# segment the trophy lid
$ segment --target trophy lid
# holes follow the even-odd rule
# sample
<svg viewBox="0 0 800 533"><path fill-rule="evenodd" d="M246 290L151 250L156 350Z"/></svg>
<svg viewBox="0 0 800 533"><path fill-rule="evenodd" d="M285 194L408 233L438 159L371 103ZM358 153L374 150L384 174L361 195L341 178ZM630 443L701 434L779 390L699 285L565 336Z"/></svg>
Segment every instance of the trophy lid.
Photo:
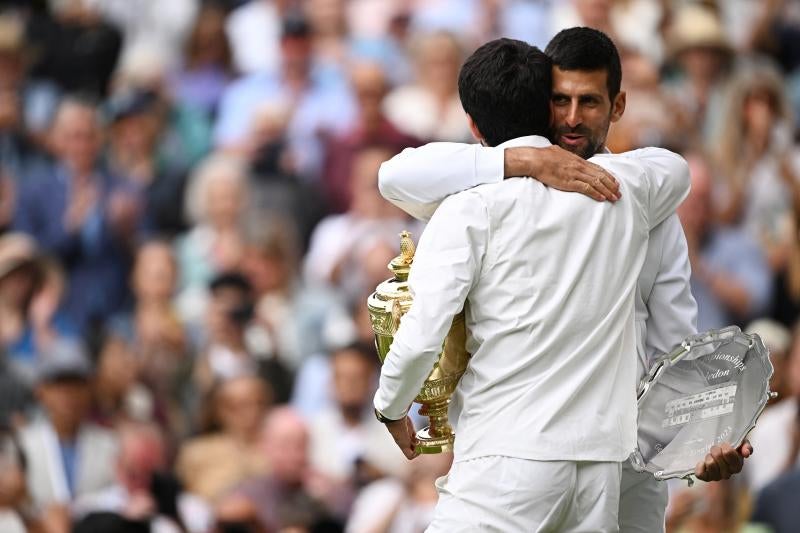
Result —
<svg viewBox="0 0 800 533"><path fill-rule="evenodd" d="M388 267L398 281L407 281L413 259L415 252L415 246L410 233L404 230L400 234L400 254L389 263Z"/></svg>

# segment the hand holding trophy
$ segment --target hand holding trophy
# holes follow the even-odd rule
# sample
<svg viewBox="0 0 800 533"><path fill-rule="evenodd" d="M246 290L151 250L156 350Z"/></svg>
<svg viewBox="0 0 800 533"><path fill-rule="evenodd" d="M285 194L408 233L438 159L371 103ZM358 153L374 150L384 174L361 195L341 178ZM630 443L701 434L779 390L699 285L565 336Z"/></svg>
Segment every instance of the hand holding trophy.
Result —
<svg viewBox="0 0 800 533"><path fill-rule="evenodd" d="M448 405L458 382L465 370L470 356L466 351L466 331L463 311L456 316L445 340L438 360L415 400L421 404L420 414L429 418L430 425L417 432L417 452L426 454L452 451L455 436L448 420ZM391 261L388 267L394 276L381 283L367 301L372 327L375 334L376 348L382 364L389 352L395 333L399 327L403 316L411 307L413 300L408 283L408 277L412 266L415 248L409 232L405 231L400 234L401 253Z"/></svg>

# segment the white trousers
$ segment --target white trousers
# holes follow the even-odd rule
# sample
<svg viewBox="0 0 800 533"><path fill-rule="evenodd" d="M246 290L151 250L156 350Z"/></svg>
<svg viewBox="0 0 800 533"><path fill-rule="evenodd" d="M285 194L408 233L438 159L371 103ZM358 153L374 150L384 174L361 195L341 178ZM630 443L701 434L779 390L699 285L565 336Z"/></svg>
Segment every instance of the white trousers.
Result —
<svg viewBox="0 0 800 533"><path fill-rule="evenodd" d="M666 482L659 482L650 473L640 473L634 470L629 461L625 461L622 466L620 503L619 510L619 524L621 533L657 533L665 531L665 514L668 501L668 490Z"/></svg>
<svg viewBox="0 0 800 533"><path fill-rule="evenodd" d="M618 516L621 474L621 464L613 462L536 461L499 456L489 456L475 459L455 462L447 476L440 477L436 482L439 498L428 533L493 532L501 533L556 532L619 532Z"/></svg>

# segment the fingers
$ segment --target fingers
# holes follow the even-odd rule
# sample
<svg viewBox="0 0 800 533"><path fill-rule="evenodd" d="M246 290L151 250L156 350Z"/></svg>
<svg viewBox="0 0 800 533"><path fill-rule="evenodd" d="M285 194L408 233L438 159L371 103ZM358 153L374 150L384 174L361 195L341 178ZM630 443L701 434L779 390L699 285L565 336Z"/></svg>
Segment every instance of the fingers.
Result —
<svg viewBox="0 0 800 533"><path fill-rule="evenodd" d="M583 162L589 169L589 175L591 176L593 188L603 196L607 200L614 202L620 199L620 195L619 184L616 179L611 174L601 167L589 162Z"/></svg>
<svg viewBox="0 0 800 533"><path fill-rule="evenodd" d="M754 453L754 449L752 445L749 440L745 439L738 449L738 453L745 459L749 457Z"/></svg>
<svg viewBox="0 0 800 533"><path fill-rule="evenodd" d="M387 428L390 432L395 442L403 453L409 461L419 455L416 449L417 439L411 418L407 417L403 420L399 420L386 424Z"/></svg>
<svg viewBox="0 0 800 533"><path fill-rule="evenodd" d="M411 455L406 455L407 459L412 459L419 455L417 448L418 440L416 436L416 431L414 427L410 417L406 417L406 425L408 434L410 438L410 443L409 441Z"/></svg>
<svg viewBox="0 0 800 533"><path fill-rule="evenodd" d="M695 471L697 478L704 481L720 481L721 477L720 467L713 453L715 449L719 451L718 447L714 446L706 456L705 459L696 466Z"/></svg>
<svg viewBox="0 0 800 533"><path fill-rule="evenodd" d="M739 452L739 450L735 449L728 443L721 444L722 456L731 476L740 472L744 465L744 457Z"/></svg>
<svg viewBox="0 0 800 533"><path fill-rule="evenodd" d="M732 447L728 444L723 444L720 446L715 446L711 448L710 452L719 469L721 479L728 479L732 476L730 461L735 461L734 457L738 455Z"/></svg>
<svg viewBox="0 0 800 533"><path fill-rule="evenodd" d="M579 159L575 162L575 166L571 173L573 179L577 184L575 190L598 201L608 201L615 202L620 198L619 185L616 179L604 169L592 163Z"/></svg>
<svg viewBox="0 0 800 533"><path fill-rule="evenodd" d="M719 446L713 446L703 461L699 462L696 466L695 470L695 474L698 479L705 481L716 481L729 479L734 474L741 472L744 462L744 457L728 443L724 443ZM749 443L746 443L743 447L749 447Z"/></svg>

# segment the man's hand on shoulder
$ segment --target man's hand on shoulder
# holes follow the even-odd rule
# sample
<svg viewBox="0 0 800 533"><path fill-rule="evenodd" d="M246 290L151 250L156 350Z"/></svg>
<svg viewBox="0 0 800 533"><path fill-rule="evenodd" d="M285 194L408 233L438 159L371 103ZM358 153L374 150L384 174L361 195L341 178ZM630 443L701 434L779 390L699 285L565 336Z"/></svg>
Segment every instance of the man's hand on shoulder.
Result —
<svg viewBox="0 0 800 533"><path fill-rule="evenodd" d="M718 446L713 446L703 461L699 462L696 466L695 470L695 474L697 478L703 481L719 481L724 479L728 479L733 475L741 472L745 459L751 456L753 452L753 448L749 441L745 440L742 445L735 449L729 443L724 443Z"/></svg>
<svg viewBox="0 0 800 533"><path fill-rule="evenodd" d="M619 185L616 179L603 168L580 157L558 146L554 145L545 148L522 147L506 148L504 154L504 173L505 177L520 176L531 176L548 186L567 192L577 192L599 201L617 201L620 197Z"/></svg>

